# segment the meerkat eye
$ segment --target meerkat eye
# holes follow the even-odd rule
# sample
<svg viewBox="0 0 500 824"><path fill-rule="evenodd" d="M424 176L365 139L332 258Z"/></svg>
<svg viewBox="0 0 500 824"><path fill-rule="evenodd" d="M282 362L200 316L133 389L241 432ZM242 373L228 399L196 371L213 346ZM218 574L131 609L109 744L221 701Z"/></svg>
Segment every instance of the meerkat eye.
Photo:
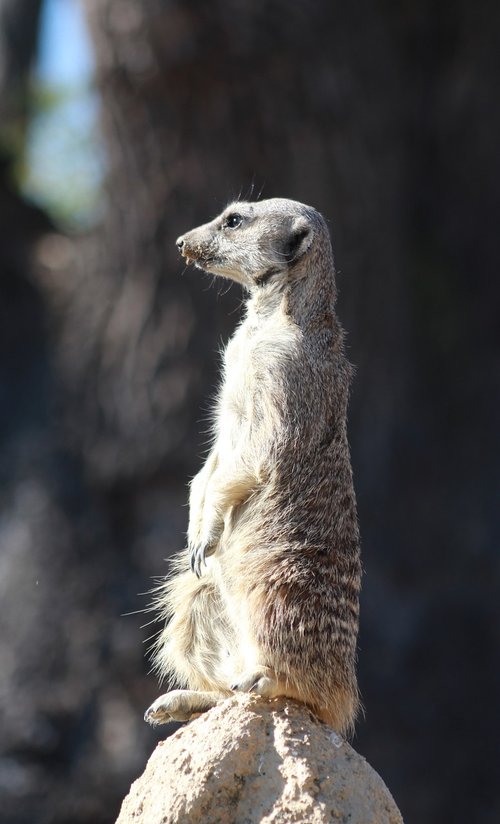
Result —
<svg viewBox="0 0 500 824"><path fill-rule="evenodd" d="M225 227L233 229L238 228L241 224L243 219L241 215L237 213L234 213L227 216L224 223Z"/></svg>

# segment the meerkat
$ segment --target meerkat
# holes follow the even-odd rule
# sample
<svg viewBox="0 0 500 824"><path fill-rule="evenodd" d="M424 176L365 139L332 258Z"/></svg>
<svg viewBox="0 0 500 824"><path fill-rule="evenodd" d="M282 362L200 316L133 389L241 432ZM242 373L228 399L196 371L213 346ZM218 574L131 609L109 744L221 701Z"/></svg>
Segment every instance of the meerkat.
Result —
<svg viewBox="0 0 500 824"><path fill-rule="evenodd" d="M190 719L240 690L266 697L286 696L306 704L318 717L342 734L351 733L359 704L355 667L359 609L360 569L359 534L346 425L351 368L344 355L344 334L335 312L336 286L332 248L326 221L315 209L289 199L272 199L255 202L235 202L212 221L181 236L176 243L185 260L210 273L237 281L248 294L244 317L224 351L222 381L214 411L213 444L204 465L190 485L188 547L175 559L171 576L160 587L155 601L165 625L155 645L154 662L160 676L181 687L160 696L144 714L147 721L154 724Z"/></svg>

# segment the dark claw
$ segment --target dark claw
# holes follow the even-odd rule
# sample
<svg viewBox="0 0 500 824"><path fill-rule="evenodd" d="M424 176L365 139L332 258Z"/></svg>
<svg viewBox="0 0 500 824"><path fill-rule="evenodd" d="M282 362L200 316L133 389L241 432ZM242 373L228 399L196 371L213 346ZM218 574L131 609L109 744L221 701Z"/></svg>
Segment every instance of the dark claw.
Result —
<svg viewBox="0 0 500 824"><path fill-rule="evenodd" d="M202 573L201 572L202 563L206 565L205 556L205 550L203 546L197 549L195 554L194 571L197 577L200 578Z"/></svg>
<svg viewBox="0 0 500 824"><path fill-rule="evenodd" d="M190 552L190 566L191 572L195 573L195 569L197 554L197 550L193 548L192 548Z"/></svg>
<svg viewBox="0 0 500 824"><path fill-rule="evenodd" d="M213 554L216 549L208 545L205 545L191 550L190 559L190 567L192 572L195 573L198 578L200 578L202 573L202 564L206 565L206 558Z"/></svg>
<svg viewBox="0 0 500 824"><path fill-rule="evenodd" d="M239 691L241 691L241 687L239 682L230 685L230 689L234 692ZM257 679L246 691L250 693L252 693L255 689L260 679Z"/></svg>
<svg viewBox="0 0 500 824"><path fill-rule="evenodd" d="M258 684L261 676L259 675L247 690L244 690L249 693L253 693ZM241 682L236 682L230 685L230 689L234 692L238 691L242 691Z"/></svg>

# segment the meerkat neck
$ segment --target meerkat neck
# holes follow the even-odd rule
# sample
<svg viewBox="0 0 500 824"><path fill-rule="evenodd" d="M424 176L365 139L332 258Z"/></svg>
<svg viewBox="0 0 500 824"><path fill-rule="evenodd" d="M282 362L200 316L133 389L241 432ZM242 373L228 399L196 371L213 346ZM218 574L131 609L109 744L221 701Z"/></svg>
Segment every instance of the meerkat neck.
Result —
<svg viewBox="0 0 500 824"><path fill-rule="evenodd" d="M286 295L287 289L280 285L275 283L269 283L258 288L252 292L246 305L247 309L247 315L259 318L267 317L278 311L284 311L284 304L286 300Z"/></svg>
<svg viewBox="0 0 500 824"><path fill-rule="evenodd" d="M313 335L321 330L330 329L333 334L338 335L340 330L335 310L336 296L333 261L331 251L328 256L328 249L324 250L320 249L316 259L307 261L306 266L288 286L286 298L286 313L306 335ZM309 277L309 270L315 271L316 278Z"/></svg>
<svg viewBox="0 0 500 824"><path fill-rule="evenodd" d="M246 305L247 315L260 319L271 316L277 312L283 313L305 332L311 331L335 318L336 289L334 279L334 266L331 247L320 246L303 267L298 267L294 277L286 283L270 281L252 291ZM315 271L315 277L308 276L310 271ZM321 278L317 278L319 273L323 274Z"/></svg>

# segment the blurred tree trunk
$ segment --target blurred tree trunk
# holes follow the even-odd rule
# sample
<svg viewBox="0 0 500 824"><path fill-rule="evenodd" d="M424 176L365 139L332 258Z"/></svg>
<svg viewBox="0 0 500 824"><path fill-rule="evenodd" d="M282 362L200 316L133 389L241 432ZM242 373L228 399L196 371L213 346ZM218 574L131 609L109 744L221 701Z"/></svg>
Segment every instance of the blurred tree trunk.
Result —
<svg viewBox="0 0 500 824"><path fill-rule="evenodd" d="M0 445L1 449L0 488L0 781L2 801L0 821L10 824L113 821L125 788L142 763L141 736L144 724L128 710L128 696L141 672L141 638L137 630L130 648L117 628L117 616L124 611L117 584L116 559L107 509L86 483L79 457L69 450L59 413L66 397L56 362L57 326L70 301L74 246L58 232L44 211L24 199L16 184L16 166L22 160L31 110L30 75L36 52L41 0L0 0ZM137 761L130 746L125 755L116 752L116 738L128 726L129 733L139 744ZM110 656L118 666L110 677L106 664Z"/></svg>

